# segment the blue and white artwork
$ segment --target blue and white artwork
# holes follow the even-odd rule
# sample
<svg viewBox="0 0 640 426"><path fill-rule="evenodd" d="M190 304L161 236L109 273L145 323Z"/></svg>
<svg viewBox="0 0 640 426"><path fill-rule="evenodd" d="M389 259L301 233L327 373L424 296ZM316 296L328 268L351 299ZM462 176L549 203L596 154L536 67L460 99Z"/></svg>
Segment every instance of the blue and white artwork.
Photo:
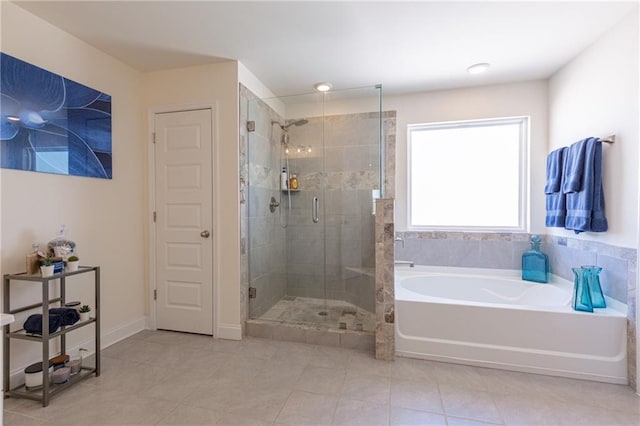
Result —
<svg viewBox="0 0 640 426"><path fill-rule="evenodd" d="M35 66L0 52L0 166L4 168L112 179L111 96Z"/></svg>

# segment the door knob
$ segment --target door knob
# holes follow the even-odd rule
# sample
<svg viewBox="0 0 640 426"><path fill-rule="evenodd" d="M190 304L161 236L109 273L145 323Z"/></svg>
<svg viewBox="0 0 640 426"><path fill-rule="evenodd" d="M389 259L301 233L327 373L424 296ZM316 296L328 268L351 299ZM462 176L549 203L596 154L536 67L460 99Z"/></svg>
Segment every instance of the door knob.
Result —
<svg viewBox="0 0 640 426"><path fill-rule="evenodd" d="M207 230L205 230L200 233L200 236L204 238L208 238L210 236L210 232Z"/></svg>

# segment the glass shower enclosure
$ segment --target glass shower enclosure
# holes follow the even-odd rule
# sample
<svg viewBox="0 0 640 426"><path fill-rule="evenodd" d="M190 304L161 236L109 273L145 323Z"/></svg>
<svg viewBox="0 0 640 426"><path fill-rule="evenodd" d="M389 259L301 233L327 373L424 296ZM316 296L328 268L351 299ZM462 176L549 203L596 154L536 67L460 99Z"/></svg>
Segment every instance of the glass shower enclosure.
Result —
<svg viewBox="0 0 640 426"><path fill-rule="evenodd" d="M381 86L267 99L248 99L247 114L250 125L247 141L248 179L246 183L248 231L249 318L292 324L319 326L323 328L375 332L375 274L374 203L379 198L383 180Z"/></svg>

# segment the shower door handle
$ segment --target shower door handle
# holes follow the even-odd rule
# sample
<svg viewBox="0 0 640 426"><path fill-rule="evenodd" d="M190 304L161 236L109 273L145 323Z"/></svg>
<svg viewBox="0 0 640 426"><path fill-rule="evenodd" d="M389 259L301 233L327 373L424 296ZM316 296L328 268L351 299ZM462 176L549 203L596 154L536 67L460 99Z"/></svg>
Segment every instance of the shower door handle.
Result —
<svg viewBox="0 0 640 426"><path fill-rule="evenodd" d="M319 201L318 197L313 197L312 204L312 220L315 224L319 222L319 213L318 215L319 209Z"/></svg>

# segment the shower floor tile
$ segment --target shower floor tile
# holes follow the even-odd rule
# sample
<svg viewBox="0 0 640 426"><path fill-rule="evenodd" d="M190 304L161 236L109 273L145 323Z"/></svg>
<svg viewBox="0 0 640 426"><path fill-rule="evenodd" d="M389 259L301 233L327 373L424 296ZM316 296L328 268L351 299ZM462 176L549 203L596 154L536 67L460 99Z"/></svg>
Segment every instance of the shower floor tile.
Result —
<svg viewBox="0 0 640 426"><path fill-rule="evenodd" d="M320 325L326 326L331 329L341 329L370 332L375 331L375 321L374 314L347 302L338 300L326 300L314 298L285 296L264 314L256 319L267 320L291 324Z"/></svg>

